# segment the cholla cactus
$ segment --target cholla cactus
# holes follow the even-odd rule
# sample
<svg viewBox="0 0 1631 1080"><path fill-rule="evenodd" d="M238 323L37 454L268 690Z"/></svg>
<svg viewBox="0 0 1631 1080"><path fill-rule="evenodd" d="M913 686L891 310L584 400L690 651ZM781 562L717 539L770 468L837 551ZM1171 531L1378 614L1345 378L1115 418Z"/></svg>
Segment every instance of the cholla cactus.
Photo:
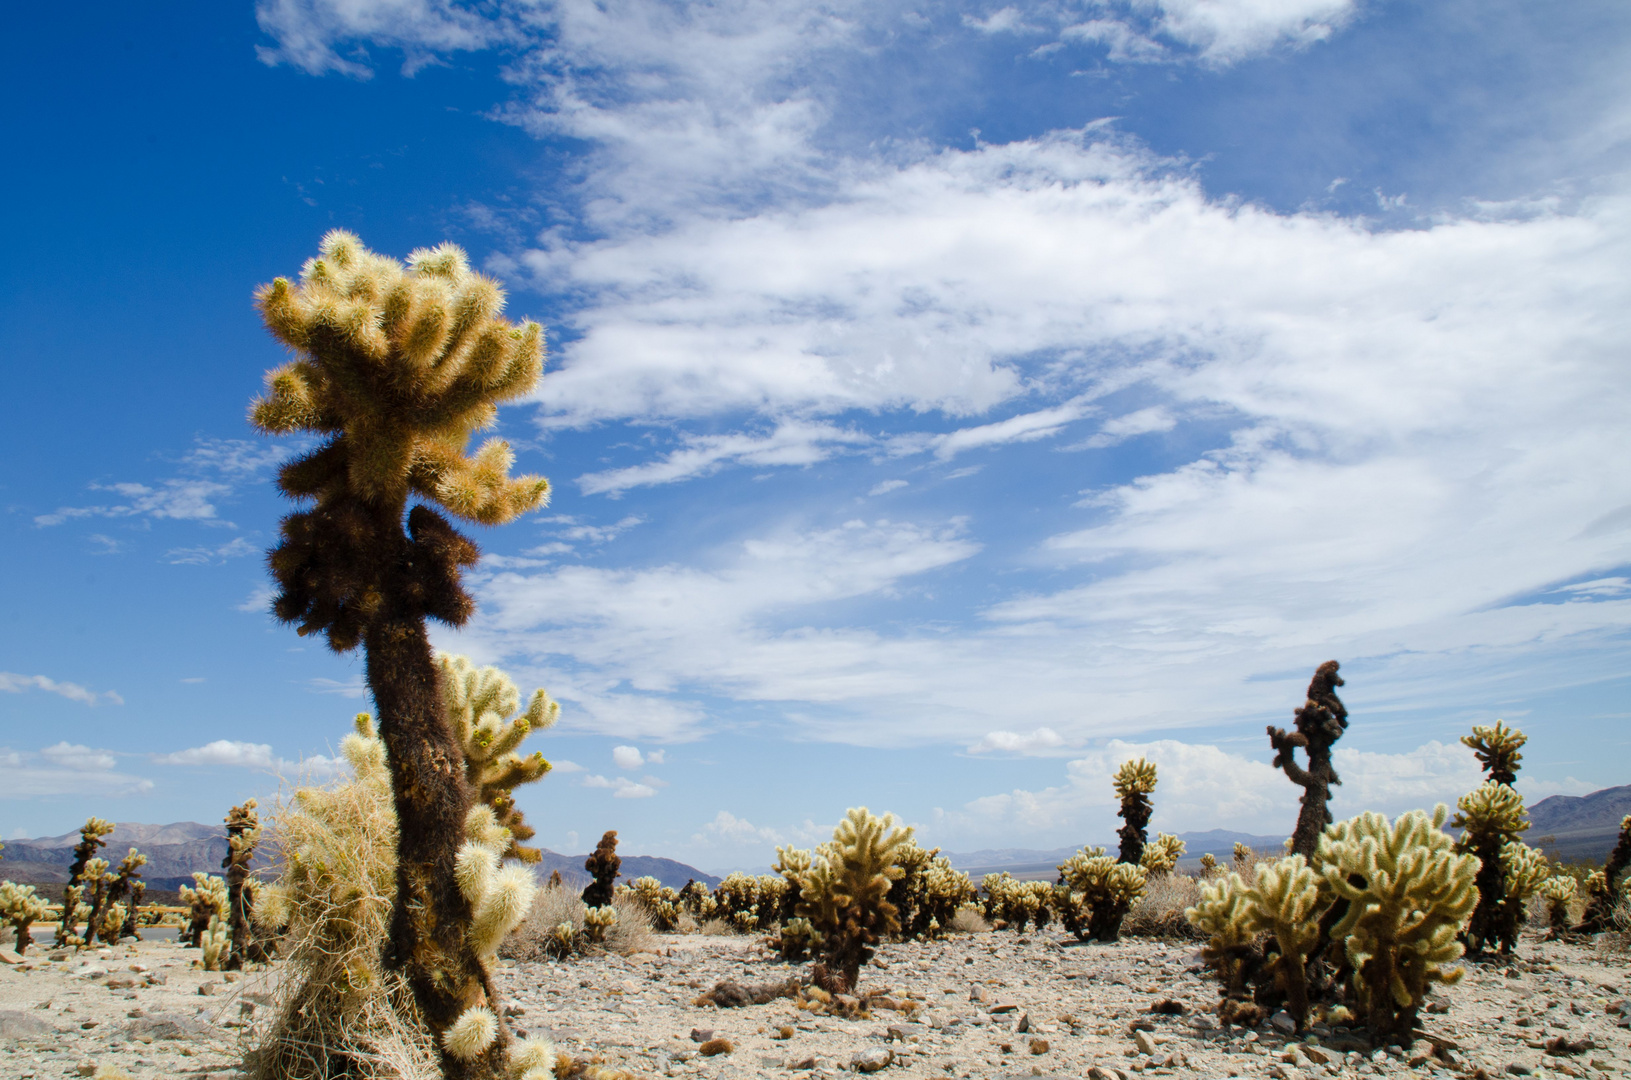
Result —
<svg viewBox="0 0 1631 1080"><path fill-rule="evenodd" d="M1429 983L1456 983L1465 970L1443 968L1463 953L1457 934L1478 906L1478 859L1456 852L1456 843L1441 830L1449 810L1440 803L1431 817L1420 811L1404 814L1391 824L1380 814L1366 813L1328 830L1321 842L1317 861L1328 889L1349 908L1331 930L1332 940L1344 940L1356 994L1375 1042L1409 1039Z"/></svg>
<svg viewBox="0 0 1631 1080"><path fill-rule="evenodd" d="M43 919L48 915L49 907L44 899L38 896L33 886L0 881L0 922L13 930L17 954L25 954L32 941L30 927L33 922Z"/></svg>
<svg viewBox="0 0 1631 1080"><path fill-rule="evenodd" d="M653 929L659 932L670 932L676 927L679 914L679 894L673 889L663 885L656 877L644 876L635 880L628 886L619 887L618 894L626 892L638 902L650 917Z"/></svg>
<svg viewBox="0 0 1631 1080"><path fill-rule="evenodd" d="M1345 685L1338 673L1340 664L1333 660L1320 665L1309 684L1304 705L1294 710L1295 731L1289 732L1271 725L1266 729L1275 753L1273 765L1283 771L1291 781L1304 789L1297 824L1291 840L1291 853L1312 857L1319 842L1321 830L1333 820L1328 807L1331 787L1341 783L1331 763L1332 747L1348 727L1347 710L1336 694L1336 688ZM1295 751L1299 749L1306 751L1308 763L1305 769L1295 762Z"/></svg>
<svg viewBox="0 0 1631 1080"><path fill-rule="evenodd" d="M1587 933L1597 933L1610 928L1617 905L1623 902L1621 894L1631 882L1631 875L1625 875L1631 864L1631 814L1622 819L1617 844L1610 854L1602 871L1595 872L1589 877L1587 890L1588 902L1582 921L1577 930Z"/></svg>
<svg viewBox="0 0 1631 1080"><path fill-rule="evenodd" d="M757 876L758 894L756 917L756 929L768 930L781 921L784 899L790 887L784 878L778 875L770 874Z"/></svg>
<svg viewBox="0 0 1631 1080"><path fill-rule="evenodd" d="M552 767L539 751L524 758L514 751L530 733L550 728L558 719L559 707L542 688L535 691L524 712L520 708L520 692L515 683L496 667L478 667L466 657L441 653L436 658L448 720L464 750L466 777L478 801L492 807L500 824L510 831L513 839L505 856L529 863L539 862L541 851L521 844L536 835L516 806L513 794L515 787L541 779Z"/></svg>
<svg viewBox="0 0 1631 1080"><path fill-rule="evenodd" d="M1205 879L1211 879L1221 872L1215 856L1210 853L1203 853L1200 858L1201 876Z"/></svg>
<svg viewBox="0 0 1631 1080"><path fill-rule="evenodd" d="M99 939L105 944L116 944L128 931L133 932L130 908L133 896L139 897L141 889L146 888L140 881L140 868L148 862L147 857L131 846L115 872L102 871L99 877L86 935L87 939ZM103 861L98 859L87 865L87 878L91 877L89 866Z"/></svg>
<svg viewBox="0 0 1631 1080"><path fill-rule="evenodd" d="M1146 840L1145 830L1154 809L1148 795L1153 793L1157 782L1156 767L1141 757L1137 762L1128 761L1122 764L1114 775L1113 786L1121 805L1118 814L1126 823L1117 831L1120 838L1120 862L1135 865L1140 864Z"/></svg>
<svg viewBox="0 0 1631 1080"><path fill-rule="evenodd" d="M821 938L808 919L793 917L783 923L777 943L778 950L783 960L794 963L803 961L820 944Z"/></svg>
<svg viewBox="0 0 1631 1080"><path fill-rule="evenodd" d="M850 993L857 983L860 966L872 957L874 946L884 937L899 931L898 911L886 900L891 884L902 875L895 861L899 849L912 835L911 827L895 827L892 814L879 819L864 807L851 809L835 830L833 839L816 850L810 868L800 876L801 898L797 915L807 919L822 939L812 976L818 986L830 993Z"/></svg>
<svg viewBox="0 0 1631 1080"><path fill-rule="evenodd" d="M924 849L913 839L903 844L897 863L903 875L892 884L888 899L897 909L902 938L922 940L938 934L941 928L949 924L958 907L975 896L975 890L967 875L955 870L938 849Z"/></svg>
<svg viewBox="0 0 1631 1080"><path fill-rule="evenodd" d="M1546 901L1549 927L1548 940L1557 940L1569 932L1569 908L1578 895L1578 884L1574 878L1566 875L1559 875L1548 879L1541 883L1537 893Z"/></svg>
<svg viewBox="0 0 1631 1080"><path fill-rule="evenodd" d="M1261 1013L1250 1005L1251 993L1249 982L1263 955L1256 944L1257 920L1254 910L1256 900L1238 873L1232 873L1228 877L1199 886L1200 900L1185 912L1186 918L1208 938L1201 955L1216 970L1221 986L1220 1013L1226 1023L1233 1023L1244 1011L1254 1021Z"/></svg>
<svg viewBox="0 0 1631 1080"><path fill-rule="evenodd" d="M376 704L396 801L400 915L391 921L387 965L402 972L438 1044L473 1002L490 996L482 965L462 930L472 915L452 873L472 795L462 775L445 767L463 756L440 701L426 618L462 626L475 608L459 577L480 553L435 507L486 526L508 522L544 503L549 486L540 476L509 477L513 454L496 438L467 454L471 434L493 424L498 404L526 394L542 371L543 331L536 323L511 324L502 319L503 295L497 283L471 272L464 252L450 245L413 252L406 265L367 250L354 235L336 229L324 237L319 256L304 265L297 284L281 277L255 294L265 325L298 357L267 375L267 392L251 408L252 424L267 434L311 433L321 444L281 467L278 484L284 494L311 506L286 516L269 564L280 589L273 612L304 635L323 634L337 653L364 646L369 689ZM469 1061L448 1050L441 1063L450 1080L495 1076L500 1060L490 1052Z"/></svg>
<svg viewBox="0 0 1631 1080"><path fill-rule="evenodd" d="M759 920L758 908L760 881L758 877L740 872L733 872L722 879L714 891L717 914L730 922L739 929L751 929L757 925Z"/></svg>
<svg viewBox="0 0 1631 1080"><path fill-rule="evenodd" d="M709 889L703 883L691 880L680 891L680 902L683 910L699 923L704 922L716 916L718 912L718 903Z"/></svg>
<svg viewBox="0 0 1631 1080"><path fill-rule="evenodd" d="M201 937L200 944L202 951L202 968L207 971L222 971L222 964L230 950L230 936L227 922L220 916L213 916Z"/></svg>
<svg viewBox="0 0 1631 1080"><path fill-rule="evenodd" d="M1517 841L1521 833L1529 828L1522 798L1511 786L1491 780L1458 800L1458 812L1452 824L1465 830L1457 845L1459 851L1476 856L1481 862L1477 883L1480 897L1465 936L1469 952L1476 954L1487 948L1498 947L1502 954L1510 953L1517 940L1524 917L1524 903L1506 894L1506 873L1502 860L1507 845Z"/></svg>
<svg viewBox="0 0 1631 1080"><path fill-rule="evenodd" d="M1255 855L1254 851L1247 845L1238 841L1233 844L1232 851L1232 858L1236 871L1240 871L1249 867L1253 862Z"/></svg>
<svg viewBox="0 0 1631 1080"><path fill-rule="evenodd" d="M1163 833L1159 833L1155 841L1145 847L1140 859L1140 865L1152 876L1169 873L1175 869L1178 861L1185 853L1186 843L1174 835Z"/></svg>
<svg viewBox="0 0 1631 1080"><path fill-rule="evenodd" d="M581 894L582 902L590 908L610 905L613 896L615 885L622 862L616 853L617 833L613 829L604 833L595 850L586 860L585 867L593 879Z"/></svg>
<svg viewBox="0 0 1631 1080"><path fill-rule="evenodd" d="M1140 866L1119 861L1106 855L1103 848L1084 848L1059 865L1060 888L1056 891L1061 909L1061 922L1080 940L1094 939L1107 942L1118 940L1121 923L1132 904L1143 894L1147 880L1146 871Z"/></svg>
<svg viewBox="0 0 1631 1080"><path fill-rule="evenodd" d="M180 901L190 908L189 923L182 937L187 947L201 947L201 939L212 918L219 916L224 920L228 917L229 903L227 886L223 879L198 870L192 874L195 885L191 887L182 884L179 891Z"/></svg>
<svg viewBox="0 0 1631 1080"><path fill-rule="evenodd" d="M1522 756L1519 750L1528 741L1525 734L1514 728L1507 728L1500 719L1493 727L1476 725L1472 729L1472 735L1461 737L1462 744L1472 749L1491 782L1509 785L1515 784L1516 775Z"/></svg>
<svg viewBox="0 0 1631 1080"><path fill-rule="evenodd" d="M58 946L84 944L84 939L78 936L75 923L80 916L79 910L86 893L85 867L107 843L102 838L113 832L114 823L91 816L81 828L81 839L75 850L69 873L69 881L65 888L64 916L57 930L55 941ZM86 905L85 916L90 914L90 906Z"/></svg>
<svg viewBox="0 0 1631 1080"><path fill-rule="evenodd" d="M1332 897L1320 874L1300 855L1292 855L1273 863L1260 866L1248 894L1250 902L1245 914L1248 932L1267 932L1273 936L1275 951L1268 959L1268 968L1286 994L1288 1011L1301 1030L1310 1015L1306 967L1321 937L1320 917L1330 905Z"/></svg>
<svg viewBox="0 0 1631 1080"><path fill-rule="evenodd" d="M221 864L225 872L228 901L228 923L232 948L226 963L227 970L240 970L247 960L263 961L268 958L266 946L254 940L253 926L249 916L251 901L249 883L250 869L261 834L256 800L252 798L230 809L225 819L229 849Z"/></svg>
<svg viewBox="0 0 1631 1080"><path fill-rule="evenodd" d="M584 915L584 931L589 941L596 944L603 943L608 930L618 922L618 916L615 908L609 904L605 906L586 908Z"/></svg>
<svg viewBox="0 0 1631 1080"><path fill-rule="evenodd" d="M983 904L985 917L989 920L998 920L1007 921L1008 917L1007 911L1011 890L1017 887L1018 882L1007 871L982 876L980 891L984 898Z"/></svg>
<svg viewBox="0 0 1631 1080"><path fill-rule="evenodd" d="M800 875L809 869L812 859L810 851L789 846L777 846L777 860L772 867L773 872L781 875L787 887L781 898L781 910L778 917L784 923L792 918L801 897Z"/></svg>

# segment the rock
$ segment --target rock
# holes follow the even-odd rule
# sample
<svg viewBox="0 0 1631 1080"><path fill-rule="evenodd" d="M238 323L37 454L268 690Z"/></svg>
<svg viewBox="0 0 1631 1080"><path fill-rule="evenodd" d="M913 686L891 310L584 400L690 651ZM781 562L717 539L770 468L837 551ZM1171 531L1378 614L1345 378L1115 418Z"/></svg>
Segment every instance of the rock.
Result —
<svg viewBox="0 0 1631 1080"><path fill-rule="evenodd" d="M212 996L218 992L220 984L213 982L206 982L199 985L196 991L198 995L205 996Z"/></svg>
<svg viewBox="0 0 1631 1080"><path fill-rule="evenodd" d="M1288 1036L1294 1034L1297 1028L1296 1021L1285 1010L1279 1010L1269 1020L1270 1026L1284 1035Z"/></svg>
<svg viewBox="0 0 1631 1080"><path fill-rule="evenodd" d="M695 1043L703 1043L713 1038L714 1034L714 1029L694 1028L690 1034L690 1039Z"/></svg>
<svg viewBox="0 0 1631 1080"><path fill-rule="evenodd" d="M1042 1055L1049 1052L1050 1045L1047 1039L1038 1037L1030 1039L1029 1048L1029 1052L1033 1055Z"/></svg>
<svg viewBox="0 0 1631 1080"><path fill-rule="evenodd" d="M1133 1041L1139 1053L1147 1056L1156 1054L1155 1044L1148 1034L1143 1031L1134 1031L1133 1036Z"/></svg>
<svg viewBox="0 0 1631 1080"><path fill-rule="evenodd" d="M133 978L123 977L109 978L104 984L109 990L123 990L134 989L139 985L137 980Z"/></svg>
<svg viewBox="0 0 1631 1080"><path fill-rule="evenodd" d="M46 1021L21 1011L0 1011L0 1039L31 1040L54 1040L57 1034L56 1030Z"/></svg>
<svg viewBox="0 0 1631 1080"><path fill-rule="evenodd" d="M1215 1030L1218 1026L1217 1022L1212 1016L1205 1014L1198 1014L1189 1018L1186 1022L1189 1027L1194 1030L1204 1032Z"/></svg>
<svg viewBox="0 0 1631 1080"><path fill-rule="evenodd" d="M76 1066L76 1074L83 1077L89 1077L94 1075L97 1070L97 1064L93 1061L88 1060L79 1062Z"/></svg>
<svg viewBox="0 0 1631 1080"><path fill-rule="evenodd" d="M905 1042L914 1037L920 1037L928 1032L928 1026L917 1023L900 1023L890 1025L887 1029L887 1037L894 1041Z"/></svg>
<svg viewBox="0 0 1631 1080"><path fill-rule="evenodd" d="M1031 1025L1028 1012L1021 1011L1015 1023L1013 1030L1017 1034L1029 1033Z"/></svg>
<svg viewBox="0 0 1631 1080"><path fill-rule="evenodd" d="M1293 1066L1281 1064L1272 1066L1269 1070L1269 1075L1277 1080L1302 1080L1302 1075L1298 1069Z"/></svg>
<svg viewBox="0 0 1631 1080"><path fill-rule="evenodd" d="M1527 1076L1533 1074L1533 1068L1520 1063L1514 1062L1509 1064L1505 1067L1505 1071L1509 1074L1517 1076Z"/></svg>
<svg viewBox="0 0 1631 1080"><path fill-rule="evenodd" d="M24 962L24 956L11 949L0 946L0 963L4 963L10 965L20 964Z"/></svg>
<svg viewBox="0 0 1631 1080"><path fill-rule="evenodd" d="M993 1015L1009 1013L1017 1011L1019 1007L1018 1003L1010 1001L999 1001L991 1006L988 1011Z"/></svg>
<svg viewBox="0 0 1631 1080"><path fill-rule="evenodd" d="M1325 1065L1330 1062L1330 1056L1319 1048L1312 1045L1305 1044L1298 1047L1301 1054L1316 1064Z"/></svg>
<svg viewBox="0 0 1631 1080"><path fill-rule="evenodd" d="M784 1067L790 1070L795 1071L814 1070L817 1066L817 1058L812 1055L795 1060L790 1058Z"/></svg>
<svg viewBox="0 0 1631 1080"><path fill-rule="evenodd" d="M161 1014L134 1018L124 1029L130 1037L139 1041L169 1040L184 1041L207 1038L212 1034L212 1026L202 1020Z"/></svg>
<svg viewBox="0 0 1631 1080"><path fill-rule="evenodd" d="M981 984L974 984L971 988L969 995L969 1001L978 1004L985 1003L993 999L989 990Z"/></svg>
<svg viewBox="0 0 1631 1080"><path fill-rule="evenodd" d="M893 1051L886 1048L873 1048L861 1051L853 1055L850 1061L850 1069L855 1072L870 1073L877 1072L889 1066L894 1059Z"/></svg>

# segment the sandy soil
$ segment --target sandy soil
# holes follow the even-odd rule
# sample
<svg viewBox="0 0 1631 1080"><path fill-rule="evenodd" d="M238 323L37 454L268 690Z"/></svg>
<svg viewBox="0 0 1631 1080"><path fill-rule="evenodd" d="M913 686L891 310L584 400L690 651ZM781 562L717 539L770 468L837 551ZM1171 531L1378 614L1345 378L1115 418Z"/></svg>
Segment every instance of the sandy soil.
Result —
<svg viewBox="0 0 1631 1080"><path fill-rule="evenodd" d="M637 1074L717 1078L821 1075L885 1061L885 1077L1126 1077L1135 1072L1161 1076L1306 1078L1395 1074L1619 1077L1631 1072L1631 972L1625 954L1602 954L1587 946L1525 941L1515 962L1473 965L1462 984L1440 992L1424 1021L1444 1051L1425 1040L1395 1053L1365 1050L1339 1029L1292 1041L1269 1024L1256 1031L1220 1030L1211 1015L1217 986L1202 976L1193 944L1132 940L1102 947L1038 933L973 935L940 942L887 945L863 977L863 988L887 989L894 1000L917 1007L853 1020L799 1012L788 999L730 1010L693 1004L700 992L727 978L746 984L779 981L802 970L779 962L750 938L658 935L656 952L561 962L505 963L499 977L516 1027L547 1036L577 1056L598 1055ZM72 953L39 948L25 965L0 968L0 1079L83 1076L107 1061L138 1077L231 1077L270 1000L277 969L236 977L191 968L197 954L170 941ZM1544 1052L1545 1041L1560 1035L1593 1047L1563 1058ZM729 1053L703 1057L699 1042L711 1034L733 1044ZM1150 1014L1150 1005L1167 999L1185 1005L1183 1015Z"/></svg>

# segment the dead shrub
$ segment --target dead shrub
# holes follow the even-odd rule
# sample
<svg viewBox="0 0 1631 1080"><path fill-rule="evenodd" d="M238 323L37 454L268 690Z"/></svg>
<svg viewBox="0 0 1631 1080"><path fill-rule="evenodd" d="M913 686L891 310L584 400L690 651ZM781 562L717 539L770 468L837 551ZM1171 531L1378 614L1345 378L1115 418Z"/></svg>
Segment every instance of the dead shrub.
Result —
<svg viewBox="0 0 1631 1080"><path fill-rule="evenodd" d="M952 917L948 930L957 933L985 933L992 931L992 925L980 912L976 907L969 905L959 908Z"/></svg>
<svg viewBox="0 0 1631 1080"><path fill-rule="evenodd" d="M1171 872L1152 876L1148 881L1144 893L1134 904L1122 924L1122 934L1143 937L1197 939L1203 936L1189 922L1184 913L1186 909L1195 905L1200 899L1199 886L1195 879L1186 874Z"/></svg>
<svg viewBox="0 0 1631 1080"><path fill-rule="evenodd" d="M614 896L611 904L617 913L617 921L607 930L604 947L607 951L625 956L640 952L653 952L657 947L657 939L652 929L650 913L646 906L632 895Z"/></svg>
<svg viewBox="0 0 1631 1080"><path fill-rule="evenodd" d="M499 946L498 955L506 959L532 961L578 955L586 951L587 938L584 932L584 906L577 891L566 886L553 884L540 888L526 919Z"/></svg>

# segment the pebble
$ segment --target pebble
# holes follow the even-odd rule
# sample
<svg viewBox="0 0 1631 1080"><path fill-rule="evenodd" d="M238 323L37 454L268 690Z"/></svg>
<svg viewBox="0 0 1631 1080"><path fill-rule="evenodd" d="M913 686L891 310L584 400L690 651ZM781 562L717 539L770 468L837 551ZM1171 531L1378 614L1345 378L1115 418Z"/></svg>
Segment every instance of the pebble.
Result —
<svg viewBox="0 0 1631 1080"><path fill-rule="evenodd" d="M851 1071L870 1073L879 1071L889 1066L894 1059L894 1052L886 1048L873 1048L857 1052L851 1057L850 1064Z"/></svg>

